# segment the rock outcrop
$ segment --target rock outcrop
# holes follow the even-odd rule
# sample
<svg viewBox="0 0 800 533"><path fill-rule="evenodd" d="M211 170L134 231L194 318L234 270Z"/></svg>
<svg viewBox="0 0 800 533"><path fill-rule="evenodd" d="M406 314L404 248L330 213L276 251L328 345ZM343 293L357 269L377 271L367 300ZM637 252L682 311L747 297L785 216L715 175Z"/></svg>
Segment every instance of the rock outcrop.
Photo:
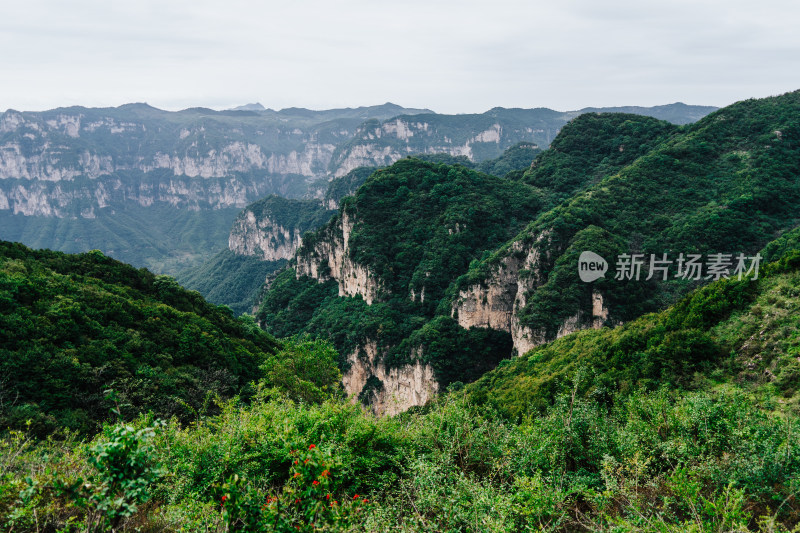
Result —
<svg viewBox="0 0 800 533"><path fill-rule="evenodd" d="M541 268L541 251L552 233L546 231L541 233L526 246L520 241L515 242L510 249L498 262L485 280L462 289L452 303L451 314L463 328L482 327L509 332L512 336L514 351L521 355L533 348L554 339L547 337L545 332L531 329L521 322L519 312L527 304L527 296L545 281ZM579 313L564 320L556 334L556 339L587 327L601 328L608 318L608 309L604 307L602 294L595 291L592 295L592 316L588 318Z"/></svg>
<svg viewBox="0 0 800 533"><path fill-rule="evenodd" d="M345 211L331 224L323 230L322 235L313 245L311 249L301 249L297 256L296 272L298 277L303 275L311 277L321 282L330 279L336 280L339 288L339 296L351 296L360 295L369 304L378 299L380 292L380 284L374 275L364 266L354 262L350 256L349 239L354 226L354 221L351 215Z"/></svg>
<svg viewBox="0 0 800 533"><path fill-rule="evenodd" d="M251 210L244 210L236 220L230 234L228 243L229 249L238 255L249 256L254 256L266 261L288 260L292 258L302 243L302 236L299 228L285 228L270 217L265 217L259 220Z"/></svg>
<svg viewBox="0 0 800 533"><path fill-rule="evenodd" d="M419 350L414 355L414 362L403 366L387 368L381 360L377 344L373 341L369 341L361 348L347 355L347 360L349 367L343 376L343 385L346 393L356 401L363 392L373 411L380 415L394 415L416 406L424 405L438 392L439 386L431 366L421 361ZM364 390L370 381L377 385Z"/></svg>

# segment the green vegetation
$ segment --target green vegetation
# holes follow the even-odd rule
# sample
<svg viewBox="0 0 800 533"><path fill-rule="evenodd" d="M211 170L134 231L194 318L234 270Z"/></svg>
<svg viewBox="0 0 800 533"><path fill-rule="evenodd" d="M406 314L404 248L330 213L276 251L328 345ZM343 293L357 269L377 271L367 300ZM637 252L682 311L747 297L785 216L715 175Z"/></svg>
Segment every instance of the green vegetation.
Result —
<svg viewBox="0 0 800 533"><path fill-rule="evenodd" d="M292 234L296 229L302 234L308 231L316 229L322 226L330 219L334 212L322 206L317 202L308 200L297 200L284 198L276 195L271 195L247 206L237 218L242 219L248 212L253 213L257 221L270 220L276 225L286 229Z"/></svg>
<svg viewBox="0 0 800 533"><path fill-rule="evenodd" d="M753 255L780 234L798 225L794 208L800 200L800 122L800 91L772 98L744 101L715 112L695 124L676 129L665 124L658 135L639 136L640 129L624 122L588 143L571 128L563 128L564 147L558 138L521 180L536 186L562 189L564 202L539 216L515 241L524 248L540 250L538 269L543 279L524 294L526 305L517 311L520 323L552 339L565 321L580 311L591 310L591 294L578 278L574 260L581 251L601 247L612 264L619 253L668 254L674 262L679 253L720 253ZM656 311L675 301L695 285L674 278L675 266L668 282L627 282L606 278L594 286L608 301L611 323L628 322L644 312ZM475 265L456 285L456 289L482 282L513 249L509 243L498 253ZM575 120L607 122L615 115L599 115ZM658 134L660 125L647 119L642 124L650 123ZM633 149L632 161L624 154ZM585 188L587 176L594 185ZM565 143L574 133L575 143ZM569 157L563 157L559 151L569 151ZM625 145L623 153L614 147Z"/></svg>
<svg viewBox="0 0 800 533"><path fill-rule="evenodd" d="M340 353L340 363L344 369L346 355L372 341L384 352L392 365L401 365L413 358L416 347L439 335L443 335L441 347L424 351L417 356L432 365L441 384L473 379L492 366L510 349L507 337L501 333L482 331L462 332L451 318L442 317L422 328L426 323L442 312L439 307L449 283L468 268L470 261L483 250L495 247L520 230L541 208L543 194L530 186L473 171L461 166L448 166L411 159L405 159L372 174L354 196L343 200L340 214L321 230L306 236L301 254L313 254L314 243L326 239L340 221L341 213L353 214L356 223L349 238L350 255L356 262L369 268L383 284L385 294L381 301L368 305L360 298L339 298L335 282L319 284L313 279L297 279L292 269L278 275L265 295L258 317L267 330L280 337L304 333L329 339Z"/></svg>
<svg viewBox="0 0 800 533"><path fill-rule="evenodd" d="M653 531L788 531L800 522L800 506L794 496L800 481L800 437L794 428L797 419L762 410L743 392L684 392L662 389L652 392L637 390L601 404L579 395L558 395L543 413L510 422L491 409L471 404L460 392L451 393L423 410L382 420L338 399L312 405L295 403L265 389L248 405L223 403L220 414L184 427L172 421L148 435L144 465L159 476L141 484L135 513L117 523L120 527L196 531L279 531L291 529L306 531ZM57 489L84 479L103 479L105 468L91 465L91 451L111 447L120 429L109 428L91 442L31 440L19 432L0 440L5 453L0 463L0 520L4 527L27 531L38 527L83 529L101 510ZM121 475L119 484L130 486L145 478L136 471ZM147 432L153 423L142 417L126 433ZM115 515L107 511L101 516L110 521ZM134 443L126 450L143 450Z"/></svg>
<svg viewBox="0 0 800 533"><path fill-rule="evenodd" d="M234 319L230 309L209 304L197 293L184 290L171 278L130 267L95 251L78 255L32 250L18 244L0 242L0 374L2 381L0 400L0 423L5 427L30 427L37 435L64 428L84 432L94 430L109 410L104 390L112 388L117 392L124 416L151 411L161 416L177 415L184 420L201 410L210 398L247 394L250 383L261 376L260 366L280 345L250 322Z"/></svg>
<svg viewBox="0 0 800 533"><path fill-rule="evenodd" d="M83 440L68 432L59 439L35 439L30 432L9 431L0 440L0 526L13 531L57 530L102 531L134 529L204 531L524 531L743 531L788 532L800 524L800 434L795 430L799 411L796 361L800 348L800 249L763 269L758 280L721 280L692 293L672 308L616 329L576 333L505 363L462 391L459 384L430 404L395 417L379 418L339 397L332 349L324 343L303 338L273 349L261 365L265 372L253 382L251 400L215 400L215 412L184 423L174 416L165 422L144 414L127 423L108 424L94 438ZM38 263L69 270L78 279L117 288L149 279L146 274L95 254L72 256L8 245L2 270L6 275L35 274ZM129 415L114 392L109 397L115 416Z"/></svg>
<svg viewBox="0 0 800 533"><path fill-rule="evenodd" d="M500 156L494 159L485 160L479 163L474 163L466 155L454 156L445 153L417 154L410 156L427 162L449 165L459 165L488 174L500 177L510 177L511 172L516 179L525 170L529 168L541 151L536 144L529 142L520 142L505 150Z"/></svg>
<svg viewBox="0 0 800 533"><path fill-rule="evenodd" d="M286 260L274 261L264 261L256 257L236 255L227 248L220 252L209 261L195 268L180 273L175 277L186 288L200 292L209 302L230 307L236 315L250 313L257 302L257 297L267 276L277 271L286 264Z"/></svg>
<svg viewBox="0 0 800 533"><path fill-rule="evenodd" d="M352 170L343 176L334 179L329 182L323 199L323 204L325 207L338 206L342 198L353 195L366 180L376 169L372 167L359 167Z"/></svg>
<svg viewBox="0 0 800 533"><path fill-rule="evenodd" d="M484 161L477 165L476 169L485 173L501 177L507 177L510 173L523 171L529 168L538 155L542 152L537 145L529 142L520 142L505 150L502 155L495 159Z"/></svg>
<svg viewBox="0 0 800 533"><path fill-rule="evenodd" d="M564 199L617 172L654 148L674 134L678 128L666 122L647 117L624 114L607 114L587 113L576 118L564 126L552 143L550 149L544 152L536 160L530 170L521 177L523 181L537 187L554 190Z"/></svg>

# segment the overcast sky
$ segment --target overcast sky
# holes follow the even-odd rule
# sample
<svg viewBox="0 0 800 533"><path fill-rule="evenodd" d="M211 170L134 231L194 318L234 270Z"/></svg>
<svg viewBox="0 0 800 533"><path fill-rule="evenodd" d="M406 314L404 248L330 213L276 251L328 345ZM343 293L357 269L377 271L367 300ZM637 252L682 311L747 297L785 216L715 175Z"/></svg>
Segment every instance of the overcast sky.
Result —
<svg viewBox="0 0 800 533"><path fill-rule="evenodd" d="M298 0L281 2L241 0L0 0L0 109L39 110L68 105L114 106L130 102L146 102L160 108L175 110L193 106L225 108L254 101L275 109L292 106L323 108L381 104L386 101L448 113L482 112L492 107L548 107L565 111L589 106L654 105L675 102L723 106L740 99L778 94L800 88L800 3L795 0L664 0L447 1L427 0Z"/></svg>

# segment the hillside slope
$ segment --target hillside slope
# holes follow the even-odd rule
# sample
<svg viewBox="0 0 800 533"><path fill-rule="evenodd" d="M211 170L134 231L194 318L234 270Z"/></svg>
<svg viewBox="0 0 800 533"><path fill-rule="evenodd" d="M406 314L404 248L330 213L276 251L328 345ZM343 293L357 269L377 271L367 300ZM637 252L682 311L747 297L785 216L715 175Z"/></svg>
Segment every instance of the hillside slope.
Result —
<svg viewBox="0 0 800 533"><path fill-rule="evenodd" d="M29 249L19 244L0 241L0 426L24 426L29 419L35 432L46 432L63 427L87 432L106 418L113 403L104 400L106 389L115 389L124 417L150 411L161 416L189 417L213 396L227 397L241 393L246 395L250 383L263 375L259 366L281 346L270 336L250 324L233 318L229 310L208 303L197 293L184 290L171 278L133 268L96 252L77 255Z"/></svg>
<svg viewBox="0 0 800 533"><path fill-rule="evenodd" d="M607 156L560 158L556 150L544 153L522 180L542 186L570 187L571 180L593 176L594 185L565 198L562 204L540 215L527 229L497 252L474 266L454 287L451 311L462 327L488 326L510 332L518 353L578 329L625 322L673 302L691 288L708 281L708 269L696 276L677 277L679 255L700 254L704 269L714 253L729 254L728 273L734 270L738 253L750 257L782 233L798 226L797 209L800 193L800 91L778 97L740 102L716 112L696 123L671 132L657 144L635 152L635 159L625 160L630 143L619 145L622 160ZM593 251L609 261L609 274L593 283L583 283L578 276L578 256L584 251ZM622 254L641 254L644 264L640 279L615 279L617 260ZM646 280L651 256L661 259L671 261L666 281ZM563 159L542 176L547 159ZM608 132L609 139L621 138L624 130ZM588 146L603 145L602 138ZM575 147L578 152L587 151L580 144Z"/></svg>
<svg viewBox="0 0 800 533"><path fill-rule="evenodd" d="M800 414L800 324L800 247L795 247L776 262L763 267L757 278L723 279L693 292L665 311L647 315L622 326L574 333L513 358L468 386L469 396L478 403L492 405L511 417L546 409L557 395L571 391L583 397L603 403L620 394L630 394L640 389L653 390L663 387L680 390L711 389L736 385L760 397L777 396L784 408Z"/></svg>

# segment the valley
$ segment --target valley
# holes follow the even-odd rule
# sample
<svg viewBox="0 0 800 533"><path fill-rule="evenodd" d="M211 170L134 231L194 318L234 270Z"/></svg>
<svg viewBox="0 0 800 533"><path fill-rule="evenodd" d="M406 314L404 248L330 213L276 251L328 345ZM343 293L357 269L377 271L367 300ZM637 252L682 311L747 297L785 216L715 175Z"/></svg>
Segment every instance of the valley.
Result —
<svg viewBox="0 0 800 533"><path fill-rule="evenodd" d="M424 113L373 123L349 109L345 118L361 129L333 151L324 171L297 179L291 189L273 189L214 207L202 193L132 207L124 200L83 217L65 196L51 215L8 213L8 229L43 248L50 239L73 254L0 240L0 449L0 524L12 531L59 530L74 524L85 530L336 531L792 531L799 522L800 438L794 428L800 408L800 126L800 91L745 101L697 117L682 107L658 110L664 120L632 108L574 114L545 140L504 138L476 117L442 118L437 131L457 148L416 144L437 116ZM615 257L740 254L762 258L758 274L687 277L671 262L663 279L615 277ZM585 250L609 261L607 274L589 282L580 280L577 259ZM289 111L227 111L222 121L246 112L271 119ZM522 121L497 108L489 118ZM56 121L68 137L80 128ZM519 114L542 120L545 110Z"/></svg>

